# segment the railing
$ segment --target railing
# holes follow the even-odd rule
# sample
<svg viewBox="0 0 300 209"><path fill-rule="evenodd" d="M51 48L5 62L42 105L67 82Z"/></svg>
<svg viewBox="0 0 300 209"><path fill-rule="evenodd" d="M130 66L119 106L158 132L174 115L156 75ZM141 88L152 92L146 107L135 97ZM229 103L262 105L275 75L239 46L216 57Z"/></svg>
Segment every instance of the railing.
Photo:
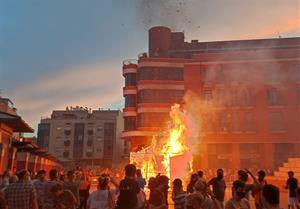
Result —
<svg viewBox="0 0 300 209"><path fill-rule="evenodd" d="M126 59L128 60L124 60L123 63L124 66L132 64L136 64L135 65L137 64L137 60L133 59Z"/></svg>

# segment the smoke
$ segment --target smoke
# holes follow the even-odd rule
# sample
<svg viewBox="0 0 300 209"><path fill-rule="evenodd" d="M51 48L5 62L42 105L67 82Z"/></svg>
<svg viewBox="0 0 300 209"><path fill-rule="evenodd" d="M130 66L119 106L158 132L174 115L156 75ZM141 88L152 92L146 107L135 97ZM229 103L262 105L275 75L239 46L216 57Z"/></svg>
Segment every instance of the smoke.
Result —
<svg viewBox="0 0 300 209"><path fill-rule="evenodd" d="M188 10L191 5L192 0L140 0L137 4L137 13L138 17L142 19L142 24L147 30L151 27L157 25L163 25L169 27L173 30L179 30L179 31L183 30L185 25L191 23L191 18L188 14Z"/></svg>

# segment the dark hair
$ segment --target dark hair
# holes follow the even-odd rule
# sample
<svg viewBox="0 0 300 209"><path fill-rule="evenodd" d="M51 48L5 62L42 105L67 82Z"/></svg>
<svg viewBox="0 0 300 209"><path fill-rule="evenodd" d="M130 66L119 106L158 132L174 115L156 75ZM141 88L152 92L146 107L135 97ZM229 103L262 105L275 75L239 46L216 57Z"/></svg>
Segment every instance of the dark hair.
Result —
<svg viewBox="0 0 300 209"><path fill-rule="evenodd" d="M148 182L148 186L149 190L151 190L155 188L156 182L156 178L152 177L150 177Z"/></svg>
<svg viewBox="0 0 300 209"><path fill-rule="evenodd" d="M222 172L223 174L223 169L219 168L218 170L217 168L217 173Z"/></svg>
<svg viewBox="0 0 300 209"><path fill-rule="evenodd" d="M266 175L266 172L264 170L260 170L259 172L258 170L258 175L259 175L263 177L267 176Z"/></svg>
<svg viewBox="0 0 300 209"><path fill-rule="evenodd" d="M245 171L241 170L238 171L239 179L240 180L244 182L248 181L248 175Z"/></svg>
<svg viewBox="0 0 300 209"><path fill-rule="evenodd" d="M278 187L275 186L271 184L268 184L264 185L264 186L262 190L262 195L267 202L271 205L279 205L280 199L280 192L278 188Z"/></svg>
<svg viewBox="0 0 300 209"><path fill-rule="evenodd" d="M202 178L204 174L205 173L201 170L200 169L197 173L200 178Z"/></svg>
<svg viewBox="0 0 300 209"><path fill-rule="evenodd" d="M58 177L58 171L56 169L52 169L49 171L49 175L50 179L54 179Z"/></svg>
<svg viewBox="0 0 300 209"><path fill-rule="evenodd" d="M169 180L169 178L168 177L164 175L161 175L157 177L156 180L156 186L163 185L164 184L168 184Z"/></svg>
<svg viewBox="0 0 300 209"><path fill-rule="evenodd" d="M98 182L100 189L105 189L107 186L109 182L109 179L107 175L106 174L102 174L98 179Z"/></svg>
<svg viewBox="0 0 300 209"><path fill-rule="evenodd" d="M293 175L294 175L294 172L292 171L288 171L288 174Z"/></svg>
<svg viewBox="0 0 300 209"><path fill-rule="evenodd" d="M129 164L125 166L125 175L128 176L134 176L136 173L136 166L132 164Z"/></svg>
<svg viewBox="0 0 300 209"><path fill-rule="evenodd" d="M58 192L59 191L63 190L63 186L61 184L57 184L55 185L51 188L51 192L54 193Z"/></svg>
<svg viewBox="0 0 300 209"><path fill-rule="evenodd" d="M25 177L27 173L28 175L28 171L26 170L21 170L15 174L17 175L17 176L19 180L23 180Z"/></svg>
<svg viewBox="0 0 300 209"><path fill-rule="evenodd" d="M190 184L193 185L197 182L198 178L198 174L194 173L192 174L191 175L190 180Z"/></svg>
<svg viewBox="0 0 300 209"><path fill-rule="evenodd" d="M140 177L141 175L142 177L142 174L141 169L137 169L136 171L136 175Z"/></svg>
<svg viewBox="0 0 300 209"><path fill-rule="evenodd" d="M182 182L182 180L178 178L176 178L173 182L173 187L176 188L182 188L183 187Z"/></svg>
<svg viewBox="0 0 300 209"><path fill-rule="evenodd" d="M73 176L75 172L72 170L67 172L67 176L69 177Z"/></svg>
<svg viewBox="0 0 300 209"><path fill-rule="evenodd" d="M238 188L244 188L245 187L245 183L240 180L237 180L233 182L233 187L236 191Z"/></svg>
<svg viewBox="0 0 300 209"><path fill-rule="evenodd" d="M39 170L37 173L37 175L41 175L46 174L46 171L44 170Z"/></svg>

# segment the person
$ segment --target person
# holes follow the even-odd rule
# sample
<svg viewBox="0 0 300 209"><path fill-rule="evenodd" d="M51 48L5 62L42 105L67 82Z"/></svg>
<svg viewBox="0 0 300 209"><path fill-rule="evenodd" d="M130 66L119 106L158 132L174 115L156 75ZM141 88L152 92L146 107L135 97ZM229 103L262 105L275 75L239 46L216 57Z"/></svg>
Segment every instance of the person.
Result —
<svg viewBox="0 0 300 209"><path fill-rule="evenodd" d="M7 209L6 199L5 198L4 194L0 189L0 209Z"/></svg>
<svg viewBox="0 0 300 209"><path fill-rule="evenodd" d="M146 185L146 181L144 177L143 179L142 173L140 169L137 169L136 171L137 181L141 189L145 189L144 188Z"/></svg>
<svg viewBox="0 0 300 209"><path fill-rule="evenodd" d="M233 190L234 194L232 198L226 202L225 207L225 209L250 209L250 205L248 200L245 197L246 194L245 189L245 183L239 180L237 180L233 182Z"/></svg>
<svg viewBox="0 0 300 209"><path fill-rule="evenodd" d="M288 179L287 179L285 188L288 189L289 189L289 194L288 205L288 209L294 209L296 205L296 190L298 186L298 181L295 177L294 179L294 173L293 171L289 171L288 174Z"/></svg>
<svg viewBox="0 0 300 209"><path fill-rule="evenodd" d="M11 178L12 174L11 170L5 170L2 176L2 183L1 181L0 189L2 189L8 186L9 184L9 179Z"/></svg>
<svg viewBox="0 0 300 209"><path fill-rule="evenodd" d="M224 201L226 186L226 184L224 180L223 170L222 169L218 169L217 172L217 176L211 179L208 183L208 187L212 186L212 191L216 199L219 203L219 205L223 206L224 205Z"/></svg>
<svg viewBox="0 0 300 209"><path fill-rule="evenodd" d="M79 188L80 205L79 209L85 209L87 205L87 199L88 201L90 187L91 185L89 180L88 177L83 174L81 174L79 178L80 179L79 182L80 187Z"/></svg>
<svg viewBox="0 0 300 209"><path fill-rule="evenodd" d="M49 172L49 180L44 183L43 190L44 195L43 202L43 209L53 209L54 201L55 198L52 192L51 193L52 187L53 187L59 184L61 184L58 180L58 171L55 169L51 169Z"/></svg>
<svg viewBox="0 0 300 209"><path fill-rule="evenodd" d="M204 172L201 170L200 169L197 173L198 175L198 179L202 181L206 182L206 179L204 177Z"/></svg>
<svg viewBox="0 0 300 209"><path fill-rule="evenodd" d="M263 186L261 194L262 194L261 198L262 204L264 209L281 209L279 208L280 198L280 193L279 188L271 184L267 184Z"/></svg>
<svg viewBox="0 0 300 209"><path fill-rule="evenodd" d="M167 197L165 192L168 187L169 187L168 184L169 180L167 176L161 175L160 175L156 177L155 183L155 187L149 198L149 209L168 209Z"/></svg>
<svg viewBox="0 0 300 209"><path fill-rule="evenodd" d="M194 186L196 182L197 182L199 178L197 173L193 173L190 178L190 181L188 185L187 186L187 193L189 193L189 194L194 192Z"/></svg>
<svg viewBox="0 0 300 209"><path fill-rule="evenodd" d="M110 189L109 184L110 180L118 189L118 186L113 179L114 178L109 178L106 174L102 174L98 179L98 189L90 194L90 195L87 201L87 209L112 209L115 207L116 195L116 189Z"/></svg>
<svg viewBox="0 0 300 209"><path fill-rule="evenodd" d="M187 192L183 191L183 187L181 179L178 178L173 181L173 186L172 199L174 203L174 209L183 209L185 208Z"/></svg>
<svg viewBox="0 0 300 209"><path fill-rule="evenodd" d="M297 209L300 209L300 187L298 187L296 191L296 197Z"/></svg>
<svg viewBox="0 0 300 209"><path fill-rule="evenodd" d="M75 181L75 175L74 171L68 171L67 174L67 182L66 180L63 184L64 189L67 190L71 191L75 197L76 198L76 202L79 206L80 201L79 194L79 183L78 185Z"/></svg>
<svg viewBox="0 0 300 209"><path fill-rule="evenodd" d="M255 205L256 209L262 209L261 191L262 191L263 186L267 184L267 181L265 179L266 174L264 170L259 170L257 174L258 178L257 178L247 169L244 170L252 177L252 178L254 182L251 189L253 193L252 195L253 195L255 201ZM247 198L248 200L250 199L248 198Z"/></svg>
<svg viewBox="0 0 300 209"><path fill-rule="evenodd" d="M64 190L62 184L56 184L51 188L51 192L54 198L54 208L57 209L76 209L77 201L75 197L71 191L69 190Z"/></svg>
<svg viewBox="0 0 300 209"><path fill-rule="evenodd" d="M138 203L138 199L137 196L140 192L140 188L138 182L137 182L135 177L136 173L136 169L135 165L131 164L129 164L125 166L125 178L120 182L119 189L119 195L117 200L117 204L116 208L119 209L132 209L136 207Z"/></svg>
<svg viewBox="0 0 300 209"><path fill-rule="evenodd" d="M245 197L249 200L251 191L253 190L253 184L247 184L248 180L248 172L244 170L239 170L238 173L238 180L242 181L245 185L245 189L246 195ZM233 195L233 190L232 193Z"/></svg>
<svg viewBox="0 0 300 209"><path fill-rule="evenodd" d="M200 179L195 183L194 189L195 189L193 193L188 195L186 199L186 208L189 209L220 209L221 207L218 202L215 198L213 194L209 189L206 182L205 182Z"/></svg>
<svg viewBox="0 0 300 209"><path fill-rule="evenodd" d="M7 186L4 190L4 194L7 202L8 208L9 209L38 209L37 199L36 192L34 187L30 182L30 173L26 170L22 170L17 173L17 175L19 180L15 183L13 183Z"/></svg>
<svg viewBox="0 0 300 209"><path fill-rule="evenodd" d="M37 178L33 180L32 179L32 184L33 184L35 188L37 193L37 197L38 205L39 209L42 209L43 207L44 189L43 191L45 181L46 173L46 171L44 170L39 170L37 173Z"/></svg>

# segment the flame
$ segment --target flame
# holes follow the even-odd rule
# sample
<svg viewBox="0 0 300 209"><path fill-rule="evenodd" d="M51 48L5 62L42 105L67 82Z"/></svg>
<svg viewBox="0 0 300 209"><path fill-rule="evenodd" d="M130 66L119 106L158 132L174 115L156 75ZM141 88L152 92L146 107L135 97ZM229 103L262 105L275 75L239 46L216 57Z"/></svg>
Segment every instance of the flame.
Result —
<svg viewBox="0 0 300 209"><path fill-rule="evenodd" d="M179 104L176 104L171 107L170 116L170 120L166 130L159 139L153 138L151 145L137 152L132 152L130 155L130 161L135 164L140 168L147 179L155 176L159 173L164 174L171 179L172 177L172 170L173 172L173 177L185 178L193 171L192 166L193 160L191 147L192 147L188 140L187 134L186 133L187 129L186 124L186 116L185 112L181 110ZM177 174L174 175L174 168L172 168L171 161L173 160L177 162L175 162L177 169ZM160 161L163 167L161 169L159 165ZM157 160L160 158L161 160Z"/></svg>
<svg viewBox="0 0 300 209"><path fill-rule="evenodd" d="M180 108L179 104L175 104L175 105L171 107L170 116L171 120L167 132L165 139L166 139L164 144L161 150L161 155L163 155L163 159L162 163L165 169L166 173L166 174L170 179L171 177L171 163L170 161L172 157L181 156L190 151L190 146L189 148L185 133L186 129L185 120L185 115L180 109ZM182 165L191 168L192 160L189 160L188 165Z"/></svg>

